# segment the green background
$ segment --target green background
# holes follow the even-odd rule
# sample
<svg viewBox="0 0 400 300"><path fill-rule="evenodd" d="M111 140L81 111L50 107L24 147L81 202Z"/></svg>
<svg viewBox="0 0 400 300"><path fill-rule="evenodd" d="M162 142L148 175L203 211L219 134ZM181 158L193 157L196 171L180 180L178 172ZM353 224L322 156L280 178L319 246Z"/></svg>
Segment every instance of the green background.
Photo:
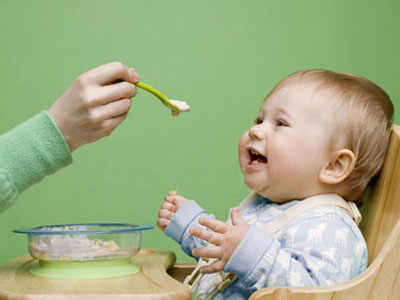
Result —
<svg viewBox="0 0 400 300"><path fill-rule="evenodd" d="M96 66L116 60L136 68L143 81L156 87L174 99L187 100L193 111L174 119L157 99L143 91L139 91L126 121L109 137L81 148L73 153L74 163L25 191L11 208L0 215L0 263L27 252L25 237L11 233L17 227L80 222L126 222L155 225L158 211L165 195L170 189L176 189L190 199L194 199L220 219L225 219L229 208L240 202L249 191L243 183L237 160L237 145L240 135L251 126L265 95L283 76L300 69L316 67L361 74L385 89L399 110L400 24L400 5L398 1L351 1L347 0L323 1L276 0L240 1L229 0L167 1L148 0L144 1L2 1L0 7L0 131L4 132L50 106L68 87L78 75ZM143 234L143 247L173 249L181 262L192 261L157 228Z"/></svg>

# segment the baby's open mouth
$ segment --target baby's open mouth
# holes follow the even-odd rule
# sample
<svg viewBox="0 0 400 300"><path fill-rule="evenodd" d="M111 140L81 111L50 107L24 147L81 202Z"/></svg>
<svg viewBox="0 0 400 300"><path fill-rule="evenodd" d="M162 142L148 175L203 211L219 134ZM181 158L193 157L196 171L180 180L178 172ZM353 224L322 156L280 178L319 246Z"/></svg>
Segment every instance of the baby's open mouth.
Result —
<svg viewBox="0 0 400 300"><path fill-rule="evenodd" d="M249 165L251 165L256 162L257 163L261 163L266 164L268 161L267 157L261 154L256 150L252 148L248 148L249 160Z"/></svg>

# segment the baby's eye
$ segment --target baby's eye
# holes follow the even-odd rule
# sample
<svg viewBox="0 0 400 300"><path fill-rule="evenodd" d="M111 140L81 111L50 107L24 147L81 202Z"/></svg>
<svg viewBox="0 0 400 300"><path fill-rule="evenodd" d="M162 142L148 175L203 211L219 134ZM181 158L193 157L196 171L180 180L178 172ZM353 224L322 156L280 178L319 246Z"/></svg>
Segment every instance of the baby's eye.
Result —
<svg viewBox="0 0 400 300"><path fill-rule="evenodd" d="M279 118L276 122L276 125L279 126L288 126L288 124L284 121L280 119Z"/></svg>
<svg viewBox="0 0 400 300"><path fill-rule="evenodd" d="M256 123L254 124L258 124L256 125L261 124L263 123L263 122L262 118L258 117L259 118L256 118L254 122Z"/></svg>

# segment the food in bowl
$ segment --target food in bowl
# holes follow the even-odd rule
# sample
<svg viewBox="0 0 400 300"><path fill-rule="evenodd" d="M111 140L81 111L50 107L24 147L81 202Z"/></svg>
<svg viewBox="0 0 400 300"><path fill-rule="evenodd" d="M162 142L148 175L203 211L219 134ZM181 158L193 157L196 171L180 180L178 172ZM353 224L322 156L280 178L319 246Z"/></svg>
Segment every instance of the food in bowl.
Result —
<svg viewBox="0 0 400 300"><path fill-rule="evenodd" d="M14 230L14 232L27 234L28 238L28 245L29 253L35 258L45 261L82 261L105 260L128 257L134 256L140 249L141 239L141 231L154 228L151 226L139 226L130 224L114 223L90 223L86 224L69 224L61 225L41 226L30 229L24 229Z"/></svg>

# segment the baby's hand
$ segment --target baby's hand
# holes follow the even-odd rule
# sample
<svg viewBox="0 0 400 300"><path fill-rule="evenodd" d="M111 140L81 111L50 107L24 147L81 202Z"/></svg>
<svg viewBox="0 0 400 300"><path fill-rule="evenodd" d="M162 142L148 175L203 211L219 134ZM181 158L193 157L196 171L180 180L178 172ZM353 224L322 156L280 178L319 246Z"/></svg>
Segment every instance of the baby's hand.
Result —
<svg viewBox="0 0 400 300"><path fill-rule="evenodd" d="M136 93L136 87L135 83L139 80L139 76L133 68L129 68L119 62L113 62L93 69L79 76L70 87L47 111L63 135L71 151L87 143L93 142L103 137L110 135L113 130L127 117L131 102L130 98L134 97Z"/></svg>
<svg viewBox="0 0 400 300"><path fill-rule="evenodd" d="M205 266L200 269L200 273L212 273L222 271L230 258L249 229L250 225L246 223L240 214L239 207L232 208L231 215L232 225L217 220L213 220L205 217L199 218L199 223L211 230L209 230L198 227L193 227L189 229L189 233L214 245L209 247L197 248L192 251L192 254L197 257L218 259L214 263L208 266Z"/></svg>
<svg viewBox="0 0 400 300"><path fill-rule="evenodd" d="M170 191L167 196L165 196L164 200L165 200L162 205L158 215L159 217L157 221L157 226L163 231L165 231L169 223L172 219L176 211L178 211L182 206L186 204L189 200L179 195L177 191Z"/></svg>

